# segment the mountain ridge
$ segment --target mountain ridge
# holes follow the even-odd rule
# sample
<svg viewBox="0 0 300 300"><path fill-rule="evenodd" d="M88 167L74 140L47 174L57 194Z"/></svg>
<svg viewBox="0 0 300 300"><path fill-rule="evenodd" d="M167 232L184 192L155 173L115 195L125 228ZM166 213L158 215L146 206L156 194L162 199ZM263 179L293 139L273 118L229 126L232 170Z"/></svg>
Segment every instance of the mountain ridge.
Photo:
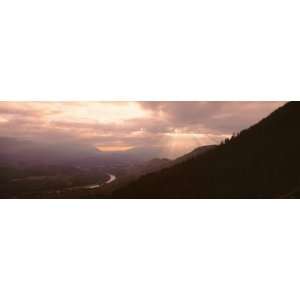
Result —
<svg viewBox="0 0 300 300"><path fill-rule="evenodd" d="M116 191L112 196L118 198L267 198L280 197L296 188L300 185L299 166L300 141L297 137L300 126L300 104L296 102L289 102L272 113L261 121L220 144L220 145L204 154L154 174L146 175L124 188Z"/></svg>

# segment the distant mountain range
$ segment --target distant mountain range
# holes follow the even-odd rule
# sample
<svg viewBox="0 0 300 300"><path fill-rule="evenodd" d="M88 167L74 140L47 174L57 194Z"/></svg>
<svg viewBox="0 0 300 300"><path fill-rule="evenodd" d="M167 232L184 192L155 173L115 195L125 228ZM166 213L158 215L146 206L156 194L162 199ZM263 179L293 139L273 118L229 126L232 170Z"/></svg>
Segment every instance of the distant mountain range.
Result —
<svg viewBox="0 0 300 300"><path fill-rule="evenodd" d="M218 146L210 146L203 154L198 155L204 148L196 150L181 158L175 163L168 162L168 167L162 169L150 174L142 176L138 179L115 191L112 196L116 198L266 198L299 197L300 193L300 102L289 102L255 125L226 140Z"/></svg>
<svg viewBox="0 0 300 300"><path fill-rule="evenodd" d="M42 143L24 139L9 137L0 137L0 165L30 166L35 165L47 165L51 164L64 165L93 166L98 165L108 167L116 165L121 165L126 166L143 162L153 158L157 153L152 151L151 149L141 148L131 149L127 151L113 152L102 152L98 150L90 145L70 142L67 141L63 143L55 143L55 141L49 141L49 143Z"/></svg>

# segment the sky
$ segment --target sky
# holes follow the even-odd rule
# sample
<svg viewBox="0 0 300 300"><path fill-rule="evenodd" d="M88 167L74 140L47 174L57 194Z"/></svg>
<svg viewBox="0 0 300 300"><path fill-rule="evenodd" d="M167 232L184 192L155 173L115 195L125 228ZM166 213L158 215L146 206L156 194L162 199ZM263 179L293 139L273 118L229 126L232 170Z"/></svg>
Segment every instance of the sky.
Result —
<svg viewBox="0 0 300 300"><path fill-rule="evenodd" d="M280 102L245 101L237 102L224 101L220 102L202 101L153 101L141 102L137 101L119 102L114 101L90 102L86 101L82 102L22 102L2 101L0 105L0 136L32 141L40 143L71 143L85 145L106 152L127 151L133 149L151 148L160 150L162 155L172 158L190 151L199 146L218 143L225 138L250 126L262 119L284 103Z"/></svg>

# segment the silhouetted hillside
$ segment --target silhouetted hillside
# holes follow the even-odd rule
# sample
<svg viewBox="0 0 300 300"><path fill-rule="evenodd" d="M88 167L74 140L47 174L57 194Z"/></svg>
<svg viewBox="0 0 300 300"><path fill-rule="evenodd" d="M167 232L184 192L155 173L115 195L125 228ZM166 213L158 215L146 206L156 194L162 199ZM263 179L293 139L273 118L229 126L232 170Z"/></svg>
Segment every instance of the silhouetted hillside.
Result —
<svg viewBox="0 0 300 300"><path fill-rule="evenodd" d="M156 173L147 175L117 191L112 195L117 198L259 198L292 197L299 194L300 180L300 140L299 136L300 122L300 102L290 102L277 110L257 124L242 132L213 149L199 156Z"/></svg>
<svg viewBox="0 0 300 300"><path fill-rule="evenodd" d="M202 146L195 149L191 152L177 158L178 159L172 160L164 158L157 158L138 164L134 165L126 170L126 172L120 176L112 183L108 185L103 186L98 194L99 197L106 197L111 195L115 191L124 187L137 180L144 175L158 172L162 170L170 167L194 157L201 155L217 146L214 145L210 145L206 146Z"/></svg>
<svg viewBox="0 0 300 300"><path fill-rule="evenodd" d="M137 165L137 170L131 170L131 173L135 173L139 175L139 176L156 172L183 162L196 157L203 154L209 150L210 150L216 147L216 145L204 145L206 146L201 146L188 153L177 158L173 160L165 158L155 158L151 160L141 163L143 164Z"/></svg>
<svg viewBox="0 0 300 300"><path fill-rule="evenodd" d="M172 160L172 165L173 165L184 162L191 159L203 154L210 150L215 149L213 148L218 147L215 145L204 145L206 146L201 146L186 154L179 157L173 161Z"/></svg>

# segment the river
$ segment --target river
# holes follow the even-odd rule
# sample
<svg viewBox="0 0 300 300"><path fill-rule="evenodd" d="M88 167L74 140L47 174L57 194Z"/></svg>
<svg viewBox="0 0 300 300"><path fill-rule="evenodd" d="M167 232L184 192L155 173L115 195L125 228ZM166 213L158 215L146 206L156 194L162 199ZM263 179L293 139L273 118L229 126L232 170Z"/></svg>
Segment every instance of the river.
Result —
<svg viewBox="0 0 300 300"><path fill-rule="evenodd" d="M112 174L107 174L109 175L109 179L103 183L101 184L96 184L84 186L81 188L89 189L93 189L101 187L112 182L116 180L117 177L116 176Z"/></svg>

